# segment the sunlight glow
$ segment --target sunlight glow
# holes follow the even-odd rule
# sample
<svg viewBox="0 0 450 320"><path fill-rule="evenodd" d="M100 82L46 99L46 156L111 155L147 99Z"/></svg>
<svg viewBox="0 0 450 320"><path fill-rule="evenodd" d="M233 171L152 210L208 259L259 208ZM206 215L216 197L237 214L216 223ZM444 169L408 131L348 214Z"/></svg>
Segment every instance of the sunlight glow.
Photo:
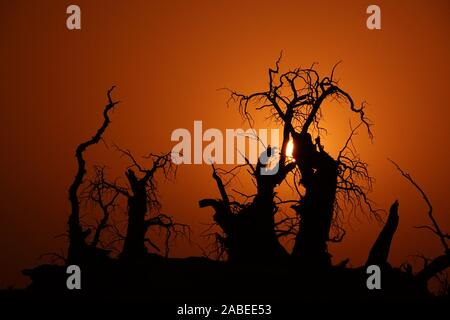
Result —
<svg viewBox="0 0 450 320"><path fill-rule="evenodd" d="M290 140L287 145L286 152L286 157L290 160L294 162L295 162L295 159L293 157L293 151L294 147L293 140Z"/></svg>

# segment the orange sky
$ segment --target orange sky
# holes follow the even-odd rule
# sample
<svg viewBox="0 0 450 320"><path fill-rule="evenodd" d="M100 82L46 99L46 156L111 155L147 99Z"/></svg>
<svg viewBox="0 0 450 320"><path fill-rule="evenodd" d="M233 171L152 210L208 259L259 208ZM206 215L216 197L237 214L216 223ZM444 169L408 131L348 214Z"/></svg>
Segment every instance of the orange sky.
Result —
<svg viewBox="0 0 450 320"><path fill-rule="evenodd" d="M0 262L0 286L22 286L27 283L20 270L37 264L40 253L65 251L64 239L54 237L64 232L69 209L66 192L75 171L74 148L82 140L90 136L98 126L107 88L114 84L118 86L113 95L122 102L112 116L113 122L104 139L132 150L137 155L171 150L170 133L177 128L192 128L193 120L202 120L205 128L238 128L244 125L235 109L226 107L227 94L216 89L227 86L247 93L265 88L267 68L273 64L280 51L284 50L283 67L309 66L313 62L319 62L319 70L326 74L337 61L342 60L337 73L341 85L357 101L366 100L369 105L368 114L375 124L375 141L372 145L361 132L357 140L359 149L376 180L372 197L380 207L387 208L395 198L400 200L400 226L393 243L391 259L396 265L406 260L408 255L423 253L432 257L440 252L439 241L426 232L413 229L414 225L427 223L426 208L416 191L402 179L386 159L390 156L413 175L430 197L438 219L444 229L450 230L448 181L450 176L448 85L450 44L449 1L376 1L382 11L382 31L369 31L365 25L367 1L217 1L4 1L0 3L2 49L0 53L1 87L1 141ZM217 195L209 166L180 166L177 181L160 185L164 210L192 227L194 241L201 243L200 233L212 219L211 211L198 208L197 200ZM344 242L330 247L335 261L350 256L353 266L363 262L380 228L362 216L360 220L352 219ZM338 108L330 110L327 123L331 129L327 147L330 151L340 146L348 131L348 113L340 113ZM125 160L100 146L89 154L89 164L109 164L113 175L121 175ZM66 7L75 2L82 9L82 31L68 31L65 26ZM177 256L201 254L196 245L183 242L171 251Z"/></svg>

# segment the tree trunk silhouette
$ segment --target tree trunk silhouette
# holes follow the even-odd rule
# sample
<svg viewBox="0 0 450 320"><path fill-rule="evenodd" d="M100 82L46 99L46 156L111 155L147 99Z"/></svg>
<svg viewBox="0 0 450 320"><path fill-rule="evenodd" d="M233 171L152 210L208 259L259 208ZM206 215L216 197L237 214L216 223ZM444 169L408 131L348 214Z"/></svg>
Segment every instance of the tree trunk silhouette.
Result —
<svg viewBox="0 0 450 320"><path fill-rule="evenodd" d="M287 258L288 254L279 241L275 231L275 221L274 216L276 212L276 208L274 204L274 185L269 182L258 184L258 191L252 203L247 207L241 210L237 215L233 216L234 220L227 234L227 244L229 251L229 260L232 262L248 262L263 261L267 263L278 261Z"/></svg>
<svg viewBox="0 0 450 320"><path fill-rule="evenodd" d="M83 229L80 223L80 207L78 195L79 189L83 182L84 177L86 173L86 163L84 159L84 153L87 149L89 147L98 143L110 123L109 112L118 102L113 102L111 95L114 86L107 91L108 103L103 112L104 121L100 127L92 138L80 144L76 149L75 155L77 162L77 172L69 189L69 199L71 206L71 213L68 220L69 236L69 242L68 255L67 259L69 263L80 263L92 258L91 251L90 249L96 249L87 245L86 240L91 231L90 229L83 230Z"/></svg>
<svg viewBox="0 0 450 320"><path fill-rule="evenodd" d="M310 134L306 133L294 134L294 157L302 176L301 183L305 188L305 194L298 205L294 207L300 217L300 227L295 242L292 254L294 259L300 261L306 266L310 265L316 267L326 267L331 264L331 260L327 250L327 242L329 239L330 230L333 217L338 175L338 162L325 152L318 141L317 145L313 144Z"/></svg>
<svg viewBox="0 0 450 320"><path fill-rule="evenodd" d="M398 226L399 221L398 208L398 201L395 201L391 206L389 215L384 227L383 228L374 244L371 249L367 260L366 265L375 265L382 266L388 264L388 257L392 240Z"/></svg>
<svg viewBox="0 0 450 320"><path fill-rule="evenodd" d="M125 237L123 250L121 254L121 258L126 259L135 259L144 256L147 252L145 241L148 226L146 222L146 215L148 210L147 201L147 191L146 187L147 183L145 177L141 179L137 178L133 170L129 169L126 174L132 193L128 198L127 202L128 204L128 223L126 237Z"/></svg>

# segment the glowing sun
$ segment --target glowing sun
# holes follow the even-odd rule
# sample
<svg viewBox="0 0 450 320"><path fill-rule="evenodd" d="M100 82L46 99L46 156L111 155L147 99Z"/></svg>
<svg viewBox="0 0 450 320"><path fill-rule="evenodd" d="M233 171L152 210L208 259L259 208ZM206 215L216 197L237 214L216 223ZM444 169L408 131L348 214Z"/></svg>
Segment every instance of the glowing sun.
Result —
<svg viewBox="0 0 450 320"><path fill-rule="evenodd" d="M286 157L290 160L295 162L295 159L293 157L293 151L294 147L293 140L290 140L287 145L286 150Z"/></svg>

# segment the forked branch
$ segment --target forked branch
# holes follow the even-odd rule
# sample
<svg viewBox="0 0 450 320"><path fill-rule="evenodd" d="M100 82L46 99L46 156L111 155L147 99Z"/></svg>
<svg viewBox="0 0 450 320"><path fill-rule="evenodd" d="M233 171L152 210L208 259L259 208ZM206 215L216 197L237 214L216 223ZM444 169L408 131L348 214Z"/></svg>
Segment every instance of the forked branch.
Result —
<svg viewBox="0 0 450 320"><path fill-rule="evenodd" d="M397 163L390 159L388 159L396 168L419 192L428 206L428 210L427 214L433 226L421 226L417 228L422 228L430 230L436 235L437 235L443 247L446 254L450 254L449 248L446 239L449 239L449 235L444 233L439 226L439 225L433 214L433 208L431 203L428 197L421 187L416 183L410 174L402 170L400 166Z"/></svg>

